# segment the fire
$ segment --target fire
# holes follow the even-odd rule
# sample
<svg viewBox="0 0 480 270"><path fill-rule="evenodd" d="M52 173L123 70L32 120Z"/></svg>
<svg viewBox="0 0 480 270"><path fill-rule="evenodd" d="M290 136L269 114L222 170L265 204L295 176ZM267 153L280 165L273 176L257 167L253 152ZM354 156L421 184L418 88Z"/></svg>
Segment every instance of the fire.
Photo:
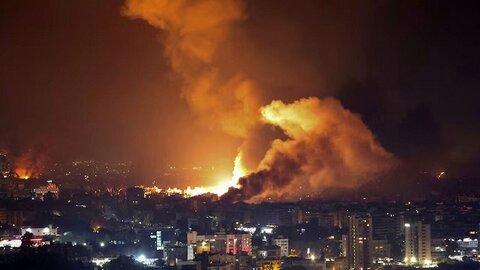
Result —
<svg viewBox="0 0 480 270"><path fill-rule="evenodd" d="M234 167L231 178L223 180L214 186L190 187L184 190L168 189L167 192L178 193L188 197L206 193L225 194L232 187L241 188L231 192L242 200L261 200L265 198L283 200L294 200L301 196L308 196L320 193L328 189L355 188L391 168L395 158L378 143L374 135L362 121L361 117L344 108L339 101L333 98L320 99L313 97L300 99L290 104L277 100L265 105L259 84L240 70L227 66L229 62L235 63L235 58L225 61L221 50L231 43L239 43L231 37L236 37L237 24L247 18L247 4L242 0L226 0L218 1L208 0L190 1L146 0L126 0L121 14L134 18L141 18L166 34L164 55L169 59L173 71L177 73L183 81L182 94L192 111L210 127L219 129L232 136L243 140L241 148L246 145L255 144L256 128L263 125L273 127L281 131L287 138L277 138L269 142L270 147L257 162L257 167L249 161L249 168L256 171L247 171L241 164L246 160L253 161L247 147L239 152L234 162Z"/></svg>
<svg viewBox="0 0 480 270"><path fill-rule="evenodd" d="M237 155L234 161L234 167L232 173L232 178L220 181L216 186L187 188L184 192L190 196L194 196L206 193L212 193L216 194L220 196L224 194L232 187L239 188L238 181L240 177L247 175L247 171L242 164L242 152L240 151Z"/></svg>
<svg viewBox="0 0 480 270"><path fill-rule="evenodd" d="M32 177L33 175L33 173L26 168L19 167L15 169L15 174L19 179L23 179L26 180Z"/></svg>
<svg viewBox="0 0 480 270"><path fill-rule="evenodd" d="M30 151L28 151L22 155L17 158L14 163L14 168L15 176L20 179L24 179L37 178L40 176L43 165L43 159L41 156L37 155Z"/></svg>
<svg viewBox="0 0 480 270"><path fill-rule="evenodd" d="M220 181L217 185L211 186L189 187L183 190L176 188L168 188L166 192L170 194L181 194L186 197L190 197L197 196L202 194L211 193L216 194L220 196L228 192L231 187L239 188L238 181L241 177L245 176L248 172L244 167L242 163L242 152L240 151L237 155L234 161L234 167L232 173L232 178Z"/></svg>
<svg viewBox="0 0 480 270"><path fill-rule="evenodd" d="M141 18L153 26L167 33L164 55L170 60L171 67L183 80L182 94L192 111L210 127L219 129L232 136L243 139L247 138L260 117L258 109L261 105L256 83L241 72L225 72L222 63L217 56L218 50L228 41L236 23L246 19L246 4L241 0L203 1L158 1L126 0L122 10L122 14L131 18ZM238 179L247 173L242 164L242 152L240 151L234 162L234 167L231 178L222 180L216 185L212 186L190 187L184 190L168 189L174 193L180 193L186 196L194 196L206 193L225 194L232 187L238 187Z"/></svg>
<svg viewBox="0 0 480 270"><path fill-rule="evenodd" d="M232 171L233 176L232 180L235 182L230 185L236 187L238 186L237 181L238 183L238 179L244 176L248 173L245 167L243 166L242 161L243 155L242 151L239 151L234 161L234 165L233 172Z"/></svg>

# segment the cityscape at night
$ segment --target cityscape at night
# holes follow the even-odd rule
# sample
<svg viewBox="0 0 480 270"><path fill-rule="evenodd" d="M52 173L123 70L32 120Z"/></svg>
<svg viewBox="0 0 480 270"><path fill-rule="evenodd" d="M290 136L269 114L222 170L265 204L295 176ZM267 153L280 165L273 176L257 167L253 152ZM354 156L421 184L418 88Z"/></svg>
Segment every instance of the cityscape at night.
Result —
<svg viewBox="0 0 480 270"><path fill-rule="evenodd" d="M0 0L0 213L0 269L130 270L143 269L180 270L347 270L480 269L480 34L480 1L430 0L66 0Z"/></svg>

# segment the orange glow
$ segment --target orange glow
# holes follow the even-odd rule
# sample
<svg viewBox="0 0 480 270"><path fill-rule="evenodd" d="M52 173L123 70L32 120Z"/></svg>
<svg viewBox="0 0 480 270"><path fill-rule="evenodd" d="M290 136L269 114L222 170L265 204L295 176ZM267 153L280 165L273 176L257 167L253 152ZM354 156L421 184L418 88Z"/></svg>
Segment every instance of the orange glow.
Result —
<svg viewBox="0 0 480 270"><path fill-rule="evenodd" d="M246 5L243 0L167 1L126 0L122 10L123 14L132 18L141 18L167 35L164 41L164 53L172 68L183 82L182 95L193 112L209 127L215 128L243 141L240 147L244 152L240 151L235 159L231 179L223 179L213 186L188 187L184 190L168 188L166 194L180 194L187 197L208 193L220 195L227 193L230 187L241 187L241 197L246 198L251 202L265 200L294 200L317 195L329 189L356 188L370 180L379 177L394 165L395 157L384 149L376 140L375 136L362 121L361 117L344 108L339 101L333 98L303 98L289 104L278 100L264 106L261 85L233 66L229 67L226 63L235 62L235 58L225 60L231 43L237 43L236 24L246 19ZM270 147L264 154L255 152L256 156L252 157L250 146L255 145L261 125L267 125L282 131L287 138L283 139L277 138L269 142ZM247 171L243 164L248 164L248 168L256 171Z"/></svg>
<svg viewBox="0 0 480 270"><path fill-rule="evenodd" d="M232 173L232 178L220 181L217 185L213 186L203 187L195 187L191 188L189 187L183 192L189 197L207 193L212 193L216 194L220 196L224 194L232 187L239 188L238 181L239 178L246 175L247 172L242 163L242 152L240 151L237 155L234 161L234 167Z"/></svg>
<svg viewBox="0 0 480 270"><path fill-rule="evenodd" d="M22 179L26 180L32 177L33 175L33 173L28 170L29 169L19 167L15 169L15 175L20 179Z"/></svg>
<svg viewBox="0 0 480 270"><path fill-rule="evenodd" d="M243 157L243 154L241 150L237 155L234 161L234 166L232 174L233 176L232 181L234 181L231 186L239 187L238 186L237 181L239 180L238 179L248 174L247 170L243 165L242 161Z"/></svg>
<svg viewBox="0 0 480 270"><path fill-rule="evenodd" d="M123 15L133 18L142 18L153 26L166 32L167 36L165 43L165 55L170 60L171 68L183 78L182 97L186 100L191 110L208 126L222 131L237 138L248 138L253 127L257 124L260 117L258 109L261 105L256 83L241 73L235 73L225 72L217 55L219 49L227 43L235 24L246 19L245 9L246 5L240 0L204 1L154 1L126 0L122 11ZM238 187L238 179L246 174L242 164L242 153L240 152L235 160L232 178L220 180L216 185L211 186L189 187L183 191L173 188L167 189L167 193L182 194L187 197L208 193L222 195L227 192L230 187Z"/></svg>
<svg viewBox="0 0 480 270"><path fill-rule="evenodd" d="M15 176L20 179L25 179L37 178L40 176L43 166L44 160L43 156L33 152L34 151L27 151L15 159L14 164L14 168Z"/></svg>
<svg viewBox="0 0 480 270"><path fill-rule="evenodd" d="M339 101L333 98L322 99L312 97L300 99L291 103L285 103L281 101L274 101L260 109L263 122L280 128L288 138L274 140L261 161L256 172L241 180L242 188L250 193L245 197L251 197L250 202L261 201L266 198L276 200L297 200L301 198L319 194L330 188L352 189L380 176L395 165L395 157L384 149L376 140L374 135L362 121L360 117L344 108Z"/></svg>
<svg viewBox="0 0 480 270"><path fill-rule="evenodd" d="M209 1L156 1L126 0L123 9L123 15L133 18L142 18L153 26L166 32L167 34L165 53L174 71L184 79L182 94L193 112L199 116L202 121L210 127L217 128L233 136L244 138L248 136L248 132L258 119L258 109L260 105L255 83L250 79L245 77L240 73L231 75L225 73L221 67L216 56L218 49L224 45L228 39L234 24L245 19L245 6L243 1L235 0Z"/></svg>
<svg viewBox="0 0 480 270"><path fill-rule="evenodd" d="M190 197L197 196L203 194L211 193L220 196L224 194L232 187L239 188L238 181L239 178L246 175L247 171L244 167L242 163L242 152L240 151L237 155L234 161L234 167L232 173L232 178L228 179L221 180L217 185L211 186L189 187L183 190L178 188L168 188L165 192L170 195L177 194L183 195L185 197Z"/></svg>
<svg viewBox="0 0 480 270"><path fill-rule="evenodd" d="M99 233L99 232L101 228L101 226L99 225L95 225L92 227L92 231L95 233Z"/></svg>

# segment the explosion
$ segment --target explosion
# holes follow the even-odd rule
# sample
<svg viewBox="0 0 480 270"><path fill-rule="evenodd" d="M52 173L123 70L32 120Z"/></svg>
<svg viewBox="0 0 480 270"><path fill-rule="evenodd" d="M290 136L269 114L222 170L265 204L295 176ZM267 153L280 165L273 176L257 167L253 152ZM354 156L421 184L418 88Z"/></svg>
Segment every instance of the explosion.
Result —
<svg viewBox="0 0 480 270"><path fill-rule="evenodd" d="M298 196L317 195L329 188L354 188L371 179L379 176L394 164L394 157L381 146L358 116L345 109L338 101L332 98L321 99L315 98L301 99L288 105L280 101L273 101L268 105L262 107L259 96L259 88L256 83L231 67L225 70L216 54L231 36L236 24L246 19L245 6L242 0L200 0L196 1L182 0L173 1L163 0L126 0L123 10L123 14L132 18L140 18L166 33L164 52L173 69L183 80L182 95L199 119L213 128L219 128L230 135L243 139L243 145L249 145L252 139L255 125L269 125L280 129L288 138L283 140L275 139L256 168L245 168L243 163L246 153L240 148L234 163L233 177L212 187L187 188L183 193L192 196L210 192L240 200L257 201L269 198L276 200L296 200Z"/></svg>

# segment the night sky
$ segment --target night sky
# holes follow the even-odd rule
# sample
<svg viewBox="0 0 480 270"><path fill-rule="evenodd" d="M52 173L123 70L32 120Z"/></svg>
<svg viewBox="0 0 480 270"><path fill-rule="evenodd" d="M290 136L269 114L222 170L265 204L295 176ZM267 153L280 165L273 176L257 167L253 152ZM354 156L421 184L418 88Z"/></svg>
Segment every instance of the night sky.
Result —
<svg viewBox="0 0 480 270"><path fill-rule="evenodd" d="M234 69L257 81L262 106L277 98L289 102L302 97L336 97L350 111L358 113L383 147L400 160L411 171L446 171L449 176L480 176L480 46L478 1L261 1L251 0L246 3L246 19L236 24L230 38L218 51L218 57L226 73ZM135 162L139 178L149 178L158 174L163 164L172 163L187 166L215 166L224 176L229 174L241 140L206 124L190 109L181 92L182 79L172 69L164 53L165 33L140 20L124 16L121 11L124 1L108 0L3 0L0 4L0 147L15 155L31 149L51 162L80 159L125 160ZM269 141L260 135L257 143L261 153Z"/></svg>

